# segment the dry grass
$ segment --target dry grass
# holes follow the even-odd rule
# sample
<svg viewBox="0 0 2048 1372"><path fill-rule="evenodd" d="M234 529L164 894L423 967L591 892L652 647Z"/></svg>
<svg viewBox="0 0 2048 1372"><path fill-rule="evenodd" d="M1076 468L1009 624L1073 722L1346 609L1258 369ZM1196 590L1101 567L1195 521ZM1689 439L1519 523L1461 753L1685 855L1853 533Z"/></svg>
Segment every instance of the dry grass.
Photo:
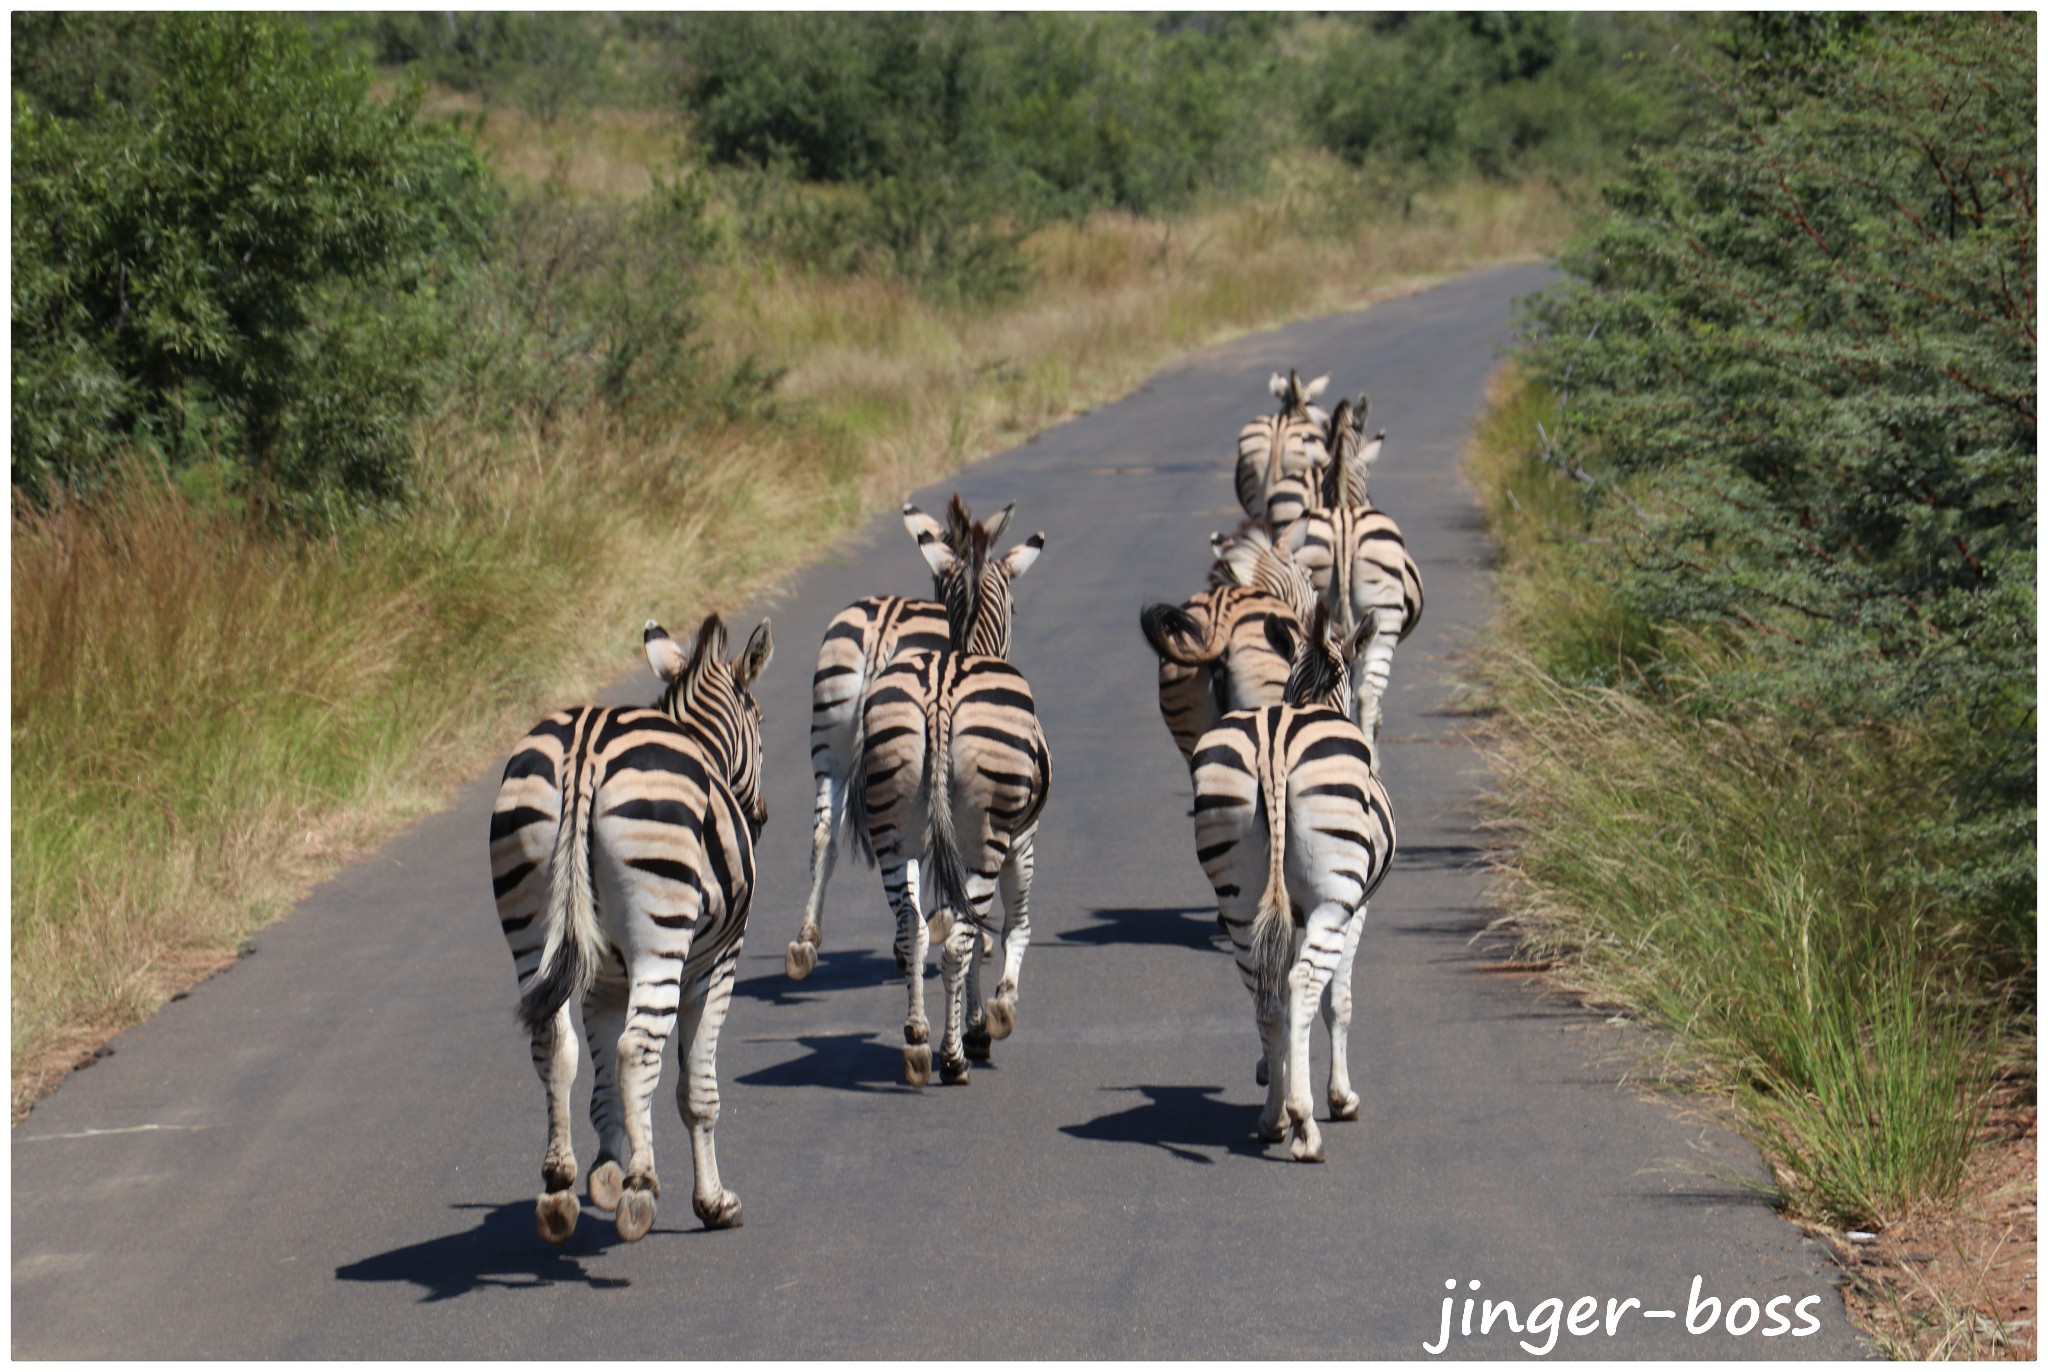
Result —
<svg viewBox="0 0 2048 1372"><path fill-rule="evenodd" d="M433 806L544 708L591 693L632 666L642 618L682 622L708 608L731 608L906 491L1131 388L1175 353L1237 333L1351 305L1490 261L1533 256L1562 235L1571 207L1545 186L1456 192L1381 216L1302 191L1162 223L1115 215L1043 231L1028 244L1041 280L1023 300L997 312L937 308L893 282L823 279L758 261L730 267L707 302L706 334L724 358L750 353L790 369L782 389L803 418L770 428L630 433L596 415L496 435L448 421L420 436L423 504L400 521L289 549L137 481L125 506L15 520L13 547L13 1109L17 1119L84 1054L232 956L240 942L342 862ZM510 176L555 176L583 196L635 195L675 133L650 116L600 115L583 134L534 128L515 112L483 113L482 140ZM1295 178L1341 184L1333 166L1308 164Z"/></svg>

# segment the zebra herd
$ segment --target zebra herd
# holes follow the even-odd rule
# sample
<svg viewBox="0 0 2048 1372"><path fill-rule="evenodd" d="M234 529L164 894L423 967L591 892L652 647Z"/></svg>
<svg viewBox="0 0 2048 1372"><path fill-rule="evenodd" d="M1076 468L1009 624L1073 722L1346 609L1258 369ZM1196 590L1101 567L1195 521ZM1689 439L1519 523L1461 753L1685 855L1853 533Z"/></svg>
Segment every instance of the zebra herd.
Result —
<svg viewBox="0 0 2048 1372"><path fill-rule="evenodd" d="M1365 482L1385 435L1364 436L1365 397L1326 413L1313 403L1329 381L1272 377L1280 408L1241 431L1235 480L1248 519L1234 534L1212 536L1211 587L1181 605L1146 606L1140 628L1159 659L1159 708L1191 772L1196 846L1256 1013L1268 1096L1258 1134L1310 1162L1324 1156L1308 1090L1310 1024L1319 1007L1334 1046L1327 1098L1332 1120L1359 1114L1346 1063L1352 969L1367 905L1394 852L1394 824L1373 751L1393 648L1422 613L1421 579L1393 521L1368 502ZM589 1112L599 1141L586 1192L629 1242L649 1232L659 1194L649 1119L667 1037L680 1031L684 1074L676 1099L692 1138L695 1212L710 1229L741 1224L740 1199L720 1184L713 1141L720 1106L715 1057L752 901L755 845L763 825L760 712L751 690L773 653L767 622L728 660L725 624L709 615L687 650L651 620L643 633L648 661L665 688L651 708L572 708L547 717L512 750L489 824L494 897L519 978L519 1012L548 1101L548 1136L535 1224L545 1240L566 1242L579 1218L569 1100L580 1053L571 1008L580 1004L596 1076ZM1028 680L1010 660L1014 581L1038 560L1043 532L997 554L1011 506L977 522L956 494L942 522L907 504L902 519L934 578L934 600L865 596L832 619L817 655L810 738L815 789L809 897L784 970L801 981L817 966L824 892L843 843L877 866L896 922L895 961L905 980L904 1079L923 1088L933 1071L923 976L930 946L939 946L945 1005L938 1064L942 1082L958 1084L1015 1028L1038 822L1048 798L1052 762ZM994 993L982 995L982 963L1001 944L1003 960Z"/></svg>

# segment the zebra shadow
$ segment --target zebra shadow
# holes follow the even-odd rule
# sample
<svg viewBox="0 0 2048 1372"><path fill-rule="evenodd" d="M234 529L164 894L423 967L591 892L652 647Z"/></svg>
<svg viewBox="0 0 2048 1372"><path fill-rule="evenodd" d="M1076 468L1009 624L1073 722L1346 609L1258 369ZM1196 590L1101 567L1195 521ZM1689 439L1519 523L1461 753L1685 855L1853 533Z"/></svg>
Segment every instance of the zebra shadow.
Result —
<svg viewBox="0 0 2048 1372"><path fill-rule="evenodd" d="M853 1092L908 1092L912 1090L903 1080L903 1058L900 1048L874 1034L858 1032L798 1036L795 1041L806 1050L805 1055L765 1067L734 1079L737 1084L776 1087L814 1086ZM991 1064L976 1063L977 1071Z"/></svg>
<svg viewBox="0 0 2048 1372"><path fill-rule="evenodd" d="M1118 944L1181 947L1197 949L1227 946L1227 938L1218 925L1215 906L1194 907L1152 907L1095 909L1087 912L1095 922L1083 928L1063 930L1056 935L1058 942L1095 946Z"/></svg>
<svg viewBox="0 0 2048 1372"><path fill-rule="evenodd" d="M892 950L852 949L823 952L809 978L794 982L779 965L772 971L735 982L734 995L777 1005L801 1005L832 991L903 981L903 974L897 971Z"/></svg>
<svg viewBox="0 0 2048 1372"><path fill-rule="evenodd" d="M536 1234L532 1199L499 1205L457 1204L452 1209L485 1211L475 1228L399 1248L334 1269L338 1281L374 1283L408 1283L421 1288L420 1304L439 1303L488 1288L517 1290L576 1284L596 1290L628 1288L632 1283L625 1278L597 1276L585 1270L582 1259L598 1256L621 1242L608 1215L585 1210L570 1241L558 1247L547 1243ZM652 1233L681 1233L658 1227Z"/></svg>
<svg viewBox="0 0 2048 1372"><path fill-rule="evenodd" d="M1211 1165L1217 1160L1201 1150L1217 1150L1250 1157L1265 1157L1267 1148L1254 1137L1261 1106L1254 1104L1238 1104L1218 1099L1223 1087L1142 1085L1131 1087L1105 1087L1101 1090L1141 1093L1146 1102L1081 1124L1061 1126L1060 1132L1076 1138L1115 1143L1131 1143L1158 1147L1180 1160Z"/></svg>

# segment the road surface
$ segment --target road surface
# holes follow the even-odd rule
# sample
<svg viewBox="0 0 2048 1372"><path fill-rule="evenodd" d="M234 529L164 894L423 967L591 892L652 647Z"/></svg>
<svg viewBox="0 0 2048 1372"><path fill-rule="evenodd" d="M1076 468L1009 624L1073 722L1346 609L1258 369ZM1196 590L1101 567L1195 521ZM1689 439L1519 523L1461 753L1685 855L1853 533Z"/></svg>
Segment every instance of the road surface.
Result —
<svg viewBox="0 0 2048 1372"><path fill-rule="evenodd" d="M1640 1038L1490 966L1476 799L1488 779L1454 708L1487 607L1488 544L1455 464L1520 296L1550 279L1541 267L1515 267L1199 353L1113 403L916 495L930 511L956 486L983 513L1015 499L1014 537L1043 528L1048 551L1020 583L1015 659L1034 684L1054 758L1017 1031L965 1088L900 1084L902 1000L878 878L843 860L827 908L823 963L800 985L781 971L806 890L808 681L823 625L857 593L927 591L930 579L894 516L881 517L736 625L772 612L777 653L763 683L770 813L742 978L722 1044L721 1170L745 1202L745 1228L710 1234L690 1214L687 1138L673 1109L674 1055L654 1107L666 1189L655 1231L629 1246L591 1209L568 1247L550 1249L533 1232L544 1104L512 1013L515 983L490 901L485 833L496 769L254 940L254 954L128 1034L13 1129L12 1351L16 1357L1271 1358L1525 1357L1519 1342L1559 1357L1861 1356L1820 1252L1740 1185L1756 1158L1724 1134L1624 1084ZM1202 588L1209 531L1233 524L1232 457L1238 426L1269 407L1269 372L1334 373L1329 400L1367 388L1389 437L1373 494L1403 524L1428 586L1426 619L1396 656L1381 749L1402 845L1362 939L1352 1043L1363 1121L1325 1127L1326 1165L1297 1165L1251 1138L1261 1100L1251 1008L1215 930L1211 893L1194 856L1188 778L1155 707L1155 663L1136 627L1140 605ZM1525 1332L1461 1333L1465 1298L1512 1300ZM665 622L686 633L698 608L681 599ZM623 698L653 697L645 672L620 687Z"/></svg>

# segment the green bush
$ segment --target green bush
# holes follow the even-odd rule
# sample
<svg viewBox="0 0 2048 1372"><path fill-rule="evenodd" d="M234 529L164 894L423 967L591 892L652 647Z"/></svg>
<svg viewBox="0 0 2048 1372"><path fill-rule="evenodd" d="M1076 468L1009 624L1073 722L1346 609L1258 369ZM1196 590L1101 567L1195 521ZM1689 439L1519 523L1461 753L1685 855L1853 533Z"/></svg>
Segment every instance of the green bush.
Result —
<svg viewBox="0 0 2048 1372"><path fill-rule="evenodd" d="M1641 16L1511 12L1437 13L1415 15L1383 14L1346 23L1320 53L1308 86L1307 128L1322 144L1355 163L1388 162L1419 168L1439 177L1472 171L1502 179L1536 172L1569 175L1609 169L1631 142L1661 143L1671 137L1682 108L1659 86L1665 67L1637 64L1638 49L1669 38L1658 32L1665 22Z"/></svg>
<svg viewBox="0 0 2048 1372"><path fill-rule="evenodd" d="M14 96L13 484L35 501L91 485L123 451L138 445L172 470L218 466L228 488L301 516L402 497L409 454L406 426L424 400L419 369L432 348L431 297L474 249L487 206L483 168L468 148L413 121L414 100L373 101L364 70L318 57L301 27L275 18L243 15L170 15L122 31L132 43L89 105L39 106L40 80ZM65 71L80 30L46 25L14 59L40 70Z"/></svg>
<svg viewBox="0 0 2048 1372"><path fill-rule="evenodd" d="M1927 793L1891 864L1897 883L1934 889L2003 947L2004 972L2019 975L2033 962L2036 751L2035 20L1959 13L1790 29L1774 17L1734 26L1721 45L1734 59L1695 66L1707 125L1695 139L1637 164L1606 194L1612 213L1563 258L1575 284L1537 309L1532 371L1552 392L1570 392L1570 421L1558 442L1566 463L1592 474L1602 534L1619 542L1603 566L1627 610L1729 649L1694 661L1706 680L1688 708L1724 717L1801 716L1820 725L1927 739Z"/></svg>

